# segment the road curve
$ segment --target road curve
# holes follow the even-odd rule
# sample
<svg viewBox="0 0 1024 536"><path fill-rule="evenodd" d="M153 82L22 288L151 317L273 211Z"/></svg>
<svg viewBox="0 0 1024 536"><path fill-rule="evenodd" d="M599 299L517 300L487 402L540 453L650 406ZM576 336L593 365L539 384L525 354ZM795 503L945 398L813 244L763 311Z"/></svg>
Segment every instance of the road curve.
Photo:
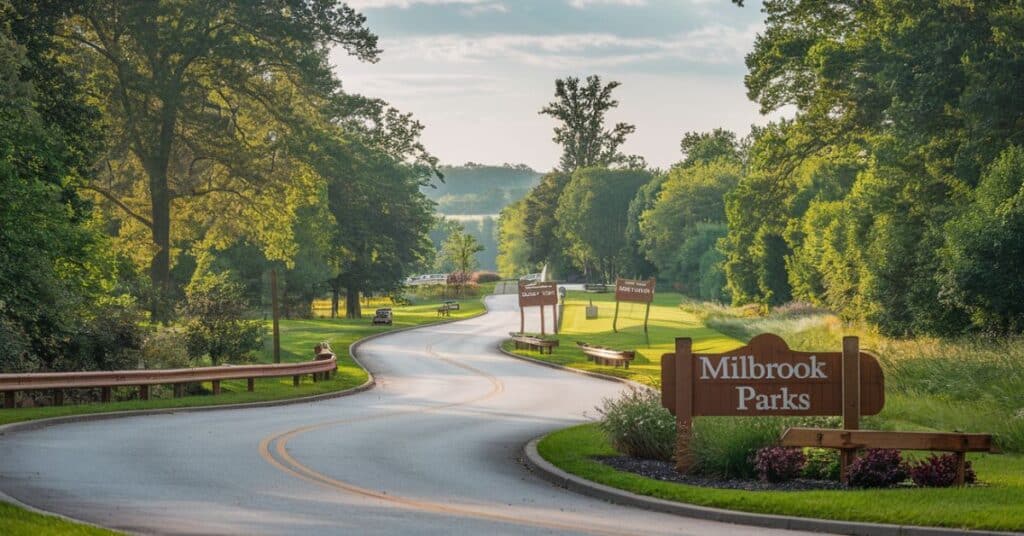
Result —
<svg viewBox="0 0 1024 536"><path fill-rule="evenodd" d="M622 385L524 363L498 353L495 346L520 322L513 296L488 297L489 314L469 320L397 333L368 342L360 348L360 358L377 378L377 388L354 396L313 403L267 408L144 416L59 425L0 437L0 491L30 505L115 529L148 534L616 534L769 534L780 532L683 518L605 503L552 486L529 472L519 461L523 445L535 436L588 419L601 398L617 394Z"/></svg>

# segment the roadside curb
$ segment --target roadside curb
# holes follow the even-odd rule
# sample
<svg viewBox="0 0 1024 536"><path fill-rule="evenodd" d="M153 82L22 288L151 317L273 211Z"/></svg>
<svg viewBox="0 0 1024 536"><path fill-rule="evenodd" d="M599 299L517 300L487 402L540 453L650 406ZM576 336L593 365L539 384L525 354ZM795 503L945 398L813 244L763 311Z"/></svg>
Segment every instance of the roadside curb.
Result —
<svg viewBox="0 0 1024 536"><path fill-rule="evenodd" d="M1021 533L989 531L964 530L944 528L830 520L769 514L761 514L701 506L644 496L588 480L564 471L544 459L539 453L537 445L546 435L529 441L523 448L523 460L528 468L542 478L558 486L574 492L610 502L678 516L757 527L860 536L1004 536Z"/></svg>
<svg viewBox="0 0 1024 536"><path fill-rule="evenodd" d="M653 388L635 381L624 378L574 368L533 358L508 351L501 346L504 342L497 344L497 350L507 356L533 364L555 369L561 370L602 380L625 384L638 389L647 390L654 390Z"/></svg>

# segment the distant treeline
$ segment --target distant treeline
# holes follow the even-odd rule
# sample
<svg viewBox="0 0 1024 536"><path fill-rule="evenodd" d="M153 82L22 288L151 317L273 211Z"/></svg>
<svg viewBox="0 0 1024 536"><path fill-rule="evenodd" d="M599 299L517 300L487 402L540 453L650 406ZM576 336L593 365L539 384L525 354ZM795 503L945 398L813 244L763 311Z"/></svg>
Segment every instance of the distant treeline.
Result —
<svg viewBox="0 0 1024 536"><path fill-rule="evenodd" d="M539 181L540 173L523 164L486 165L469 162L461 166L443 166L439 168L445 179L432 181L431 185L422 188L423 193L438 204L437 209L441 214L496 214L507 205L523 197Z"/></svg>

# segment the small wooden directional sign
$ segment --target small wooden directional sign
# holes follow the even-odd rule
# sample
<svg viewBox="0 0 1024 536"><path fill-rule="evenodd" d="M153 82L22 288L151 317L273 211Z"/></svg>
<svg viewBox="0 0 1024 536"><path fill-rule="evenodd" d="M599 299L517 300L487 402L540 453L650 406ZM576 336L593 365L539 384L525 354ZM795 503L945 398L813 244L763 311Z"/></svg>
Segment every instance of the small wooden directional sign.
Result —
<svg viewBox="0 0 1024 536"><path fill-rule="evenodd" d="M617 320L620 302L627 302L642 303L646 304L644 320L644 331L647 332L650 305L654 300L655 279L651 278L647 280L637 280L617 278L615 288L616 307L613 319L613 331L617 332Z"/></svg>
<svg viewBox="0 0 1024 536"><path fill-rule="evenodd" d="M553 306L553 312L554 330L556 334L558 327L557 315L558 293L557 283L551 282L524 283L520 282L518 290L518 298L521 316L521 325L520 334L525 330L525 316L524 309L527 307L540 307L541 329L541 334L545 335L545 326L544 307L548 305Z"/></svg>

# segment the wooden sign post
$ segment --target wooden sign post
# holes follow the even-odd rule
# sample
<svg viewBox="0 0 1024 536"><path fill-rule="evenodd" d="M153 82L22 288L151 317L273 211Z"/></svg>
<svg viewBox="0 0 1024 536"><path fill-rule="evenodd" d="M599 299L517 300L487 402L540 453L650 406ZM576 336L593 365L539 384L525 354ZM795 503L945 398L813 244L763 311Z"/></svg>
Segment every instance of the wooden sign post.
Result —
<svg viewBox="0 0 1024 536"><path fill-rule="evenodd" d="M617 320L620 302L627 302L642 303L646 304L644 320L644 332L647 333L650 307L654 297L655 281L654 277L648 280L634 280L617 278L615 288L616 305L613 320L613 331L617 333Z"/></svg>
<svg viewBox="0 0 1024 536"><path fill-rule="evenodd" d="M676 451L677 469L684 472L694 465L689 447L693 416L843 416L845 430L858 430L860 415L873 415L880 412L884 404L884 382L881 367L872 355L860 352L857 337L844 337L843 352L803 352L790 350L784 340L772 333L755 336L745 347L718 354L693 354L691 338L677 338L675 353L662 355L662 404L676 417L678 438ZM844 472L856 449L842 449Z"/></svg>
<svg viewBox="0 0 1024 536"><path fill-rule="evenodd" d="M521 326L520 333L525 332L525 314L524 309L527 307L540 307L541 331L541 335L545 334L545 327L544 306L551 305L553 309L553 319L554 331L557 335L558 329L558 321L557 312L558 294L557 283L552 282L523 284L521 281L518 288L518 296L521 318Z"/></svg>

